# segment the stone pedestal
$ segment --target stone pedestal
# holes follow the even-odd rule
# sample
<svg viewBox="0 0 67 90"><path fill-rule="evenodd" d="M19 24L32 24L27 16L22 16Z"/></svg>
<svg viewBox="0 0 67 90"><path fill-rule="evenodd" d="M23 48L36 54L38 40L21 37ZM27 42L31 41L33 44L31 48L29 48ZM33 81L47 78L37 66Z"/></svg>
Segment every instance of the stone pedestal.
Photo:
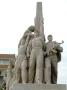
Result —
<svg viewBox="0 0 67 90"><path fill-rule="evenodd" d="M11 89L14 90L66 90L66 85L62 85L64 84L60 85L62 84L46 84L48 85L44 84L39 84L41 85L35 84L15 84L13 88Z"/></svg>

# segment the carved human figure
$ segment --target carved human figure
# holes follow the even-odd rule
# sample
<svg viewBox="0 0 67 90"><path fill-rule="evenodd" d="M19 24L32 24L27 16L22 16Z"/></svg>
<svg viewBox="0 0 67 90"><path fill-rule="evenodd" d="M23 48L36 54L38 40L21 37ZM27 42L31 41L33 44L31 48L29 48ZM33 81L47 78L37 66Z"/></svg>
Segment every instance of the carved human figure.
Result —
<svg viewBox="0 0 67 90"><path fill-rule="evenodd" d="M27 81L27 62L26 53L26 49L28 44L29 38L29 33L26 39L26 42L23 38L21 41L18 49L18 56L15 64L16 74L16 79L18 83L20 79L20 75L22 79L22 83L26 83ZM21 71L21 72L20 73L20 71Z"/></svg>
<svg viewBox="0 0 67 90"><path fill-rule="evenodd" d="M46 49L45 56L46 54L45 61L45 73L44 77L45 75L45 80L46 84L50 84L51 83L56 84L57 82L57 70L58 66L57 65L58 61L61 61L58 59L61 59L57 56L60 54L62 54L60 53L64 50L63 49L60 45L60 44L55 41L52 41L53 38L52 35L48 35L48 42L46 44ZM59 53L59 54L58 55L58 53ZM60 55L60 57L61 57L61 56Z"/></svg>
<svg viewBox="0 0 67 90"><path fill-rule="evenodd" d="M26 39L29 33L30 35L33 31L34 33L35 27L31 25L24 33L22 37L19 42L18 47L18 49L21 44L22 39L26 41ZM31 40L31 37L30 38Z"/></svg>
<svg viewBox="0 0 67 90"><path fill-rule="evenodd" d="M29 67L29 83L33 83L34 81L35 80L37 84L38 83L42 83L43 79L43 55L44 57L43 52L43 42L41 37L39 37L35 32L34 37L30 42L28 48L27 56L28 55L29 56L30 54ZM31 52L32 53L29 53L29 49ZM35 77L36 77L37 78L35 78Z"/></svg>
<svg viewBox="0 0 67 90"><path fill-rule="evenodd" d="M11 60L7 70L7 74L6 85L6 90L9 90L11 81L13 77L13 70L12 72L13 66L12 62Z"/></svg>

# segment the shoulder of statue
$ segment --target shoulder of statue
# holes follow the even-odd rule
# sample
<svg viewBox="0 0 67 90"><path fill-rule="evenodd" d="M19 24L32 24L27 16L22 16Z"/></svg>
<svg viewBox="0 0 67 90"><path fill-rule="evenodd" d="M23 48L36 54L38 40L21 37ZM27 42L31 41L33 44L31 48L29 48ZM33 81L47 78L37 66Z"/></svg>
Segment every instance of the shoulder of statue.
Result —
<svg viewBox="0 0 67 90"><path fill-rule="evenodd" d="M40 35L38 38L42 41L43 41L43 39Z"/></svg>
<svg viewBox="0 0 67 90"><path fill-rule="evenodd" d="M58 42L57 41L53 41L54 44L58 44Z"/></svg>
<svg viewBox="0 0 67 90"><path fill-rule="evenodd" d="M42 44L46 44L45 43L42 37L41 36L37 37L41 40Z"/></svg>
<svg viewBox="0 0 67 90"><path fill-rule="evenodd" d="M54 43L58 43L56 41L52 41Z"/></svg>
<svg viewBox="0 0 67 90"><path fill-rule="evenodd" d="M42 41L42 37L39 36L38 38Z"/></svg>

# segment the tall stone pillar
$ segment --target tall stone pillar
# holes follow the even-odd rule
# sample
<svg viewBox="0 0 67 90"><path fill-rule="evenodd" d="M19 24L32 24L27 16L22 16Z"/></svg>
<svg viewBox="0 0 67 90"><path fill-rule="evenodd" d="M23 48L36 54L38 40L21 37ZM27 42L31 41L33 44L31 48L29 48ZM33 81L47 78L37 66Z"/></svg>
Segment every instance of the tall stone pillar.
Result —
<svg viewBox="0 0 67 90"><path fill-rule="evenodd" d="M36 31L39 35L44 36L44 23L42 10L42 2L37 2L36 11L35 24L35 33Z"/></svg>

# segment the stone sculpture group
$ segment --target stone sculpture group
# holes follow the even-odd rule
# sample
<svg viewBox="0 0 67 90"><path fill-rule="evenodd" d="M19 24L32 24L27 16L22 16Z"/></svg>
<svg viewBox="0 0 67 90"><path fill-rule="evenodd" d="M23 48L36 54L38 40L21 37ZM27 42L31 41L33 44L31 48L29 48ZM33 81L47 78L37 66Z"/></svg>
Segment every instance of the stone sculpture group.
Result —
<svg viewBox="0 0 67 90"><path fill-rule="evenodd" d="M50 84L51 83L56 84L57 82L57 63L60 61L61 57L60 55L63 50L63 49L60 45L60 43L55 42L57 41L52 41L52 35L48 35L48 42L46 43L44 39L42 38L44 37L39 36L38 33L33 32L33 33L29 31L29 32L24 33L23 37L20 41L18 48L18 55L17 59L15 63L16 73L15 71L16 75L16 79L18 83L22 82L23 83L46 83ZM35 32L35 28L34 26L34 30ZM20 77L21 75L21 79ZM32 27L31 28L32 30Z"/></svg>
<svg viewBox="0 0 67 90"><path fill-rule="evenodd" d="M30 83L34 83L43 84L41 83L48 84L56 84L57 82L57 71L58 73L57 66L58 62L61 61L61 52L63 52L63 48L59 45L63 43L63 41L60 43L59 43L55 41L53 41L53 37L52 35L48 35L47 40L48 38L48 42L47 43L45 37L44 33L43 22L42 9L41 11L42 7L42 3L40 2L38 2L37 5L37 10L35 22L35 26L31 26L27 29L23 35L23 36L20 40L19 44L18 45L18 54L15 64L14 68L13 69L12 64L9 65L8 70L8 75L7 73L8 78L6 86L7 90L9 90L9 87L13 85L15 84L13 83L24 83L22 84Z"/></svg>

